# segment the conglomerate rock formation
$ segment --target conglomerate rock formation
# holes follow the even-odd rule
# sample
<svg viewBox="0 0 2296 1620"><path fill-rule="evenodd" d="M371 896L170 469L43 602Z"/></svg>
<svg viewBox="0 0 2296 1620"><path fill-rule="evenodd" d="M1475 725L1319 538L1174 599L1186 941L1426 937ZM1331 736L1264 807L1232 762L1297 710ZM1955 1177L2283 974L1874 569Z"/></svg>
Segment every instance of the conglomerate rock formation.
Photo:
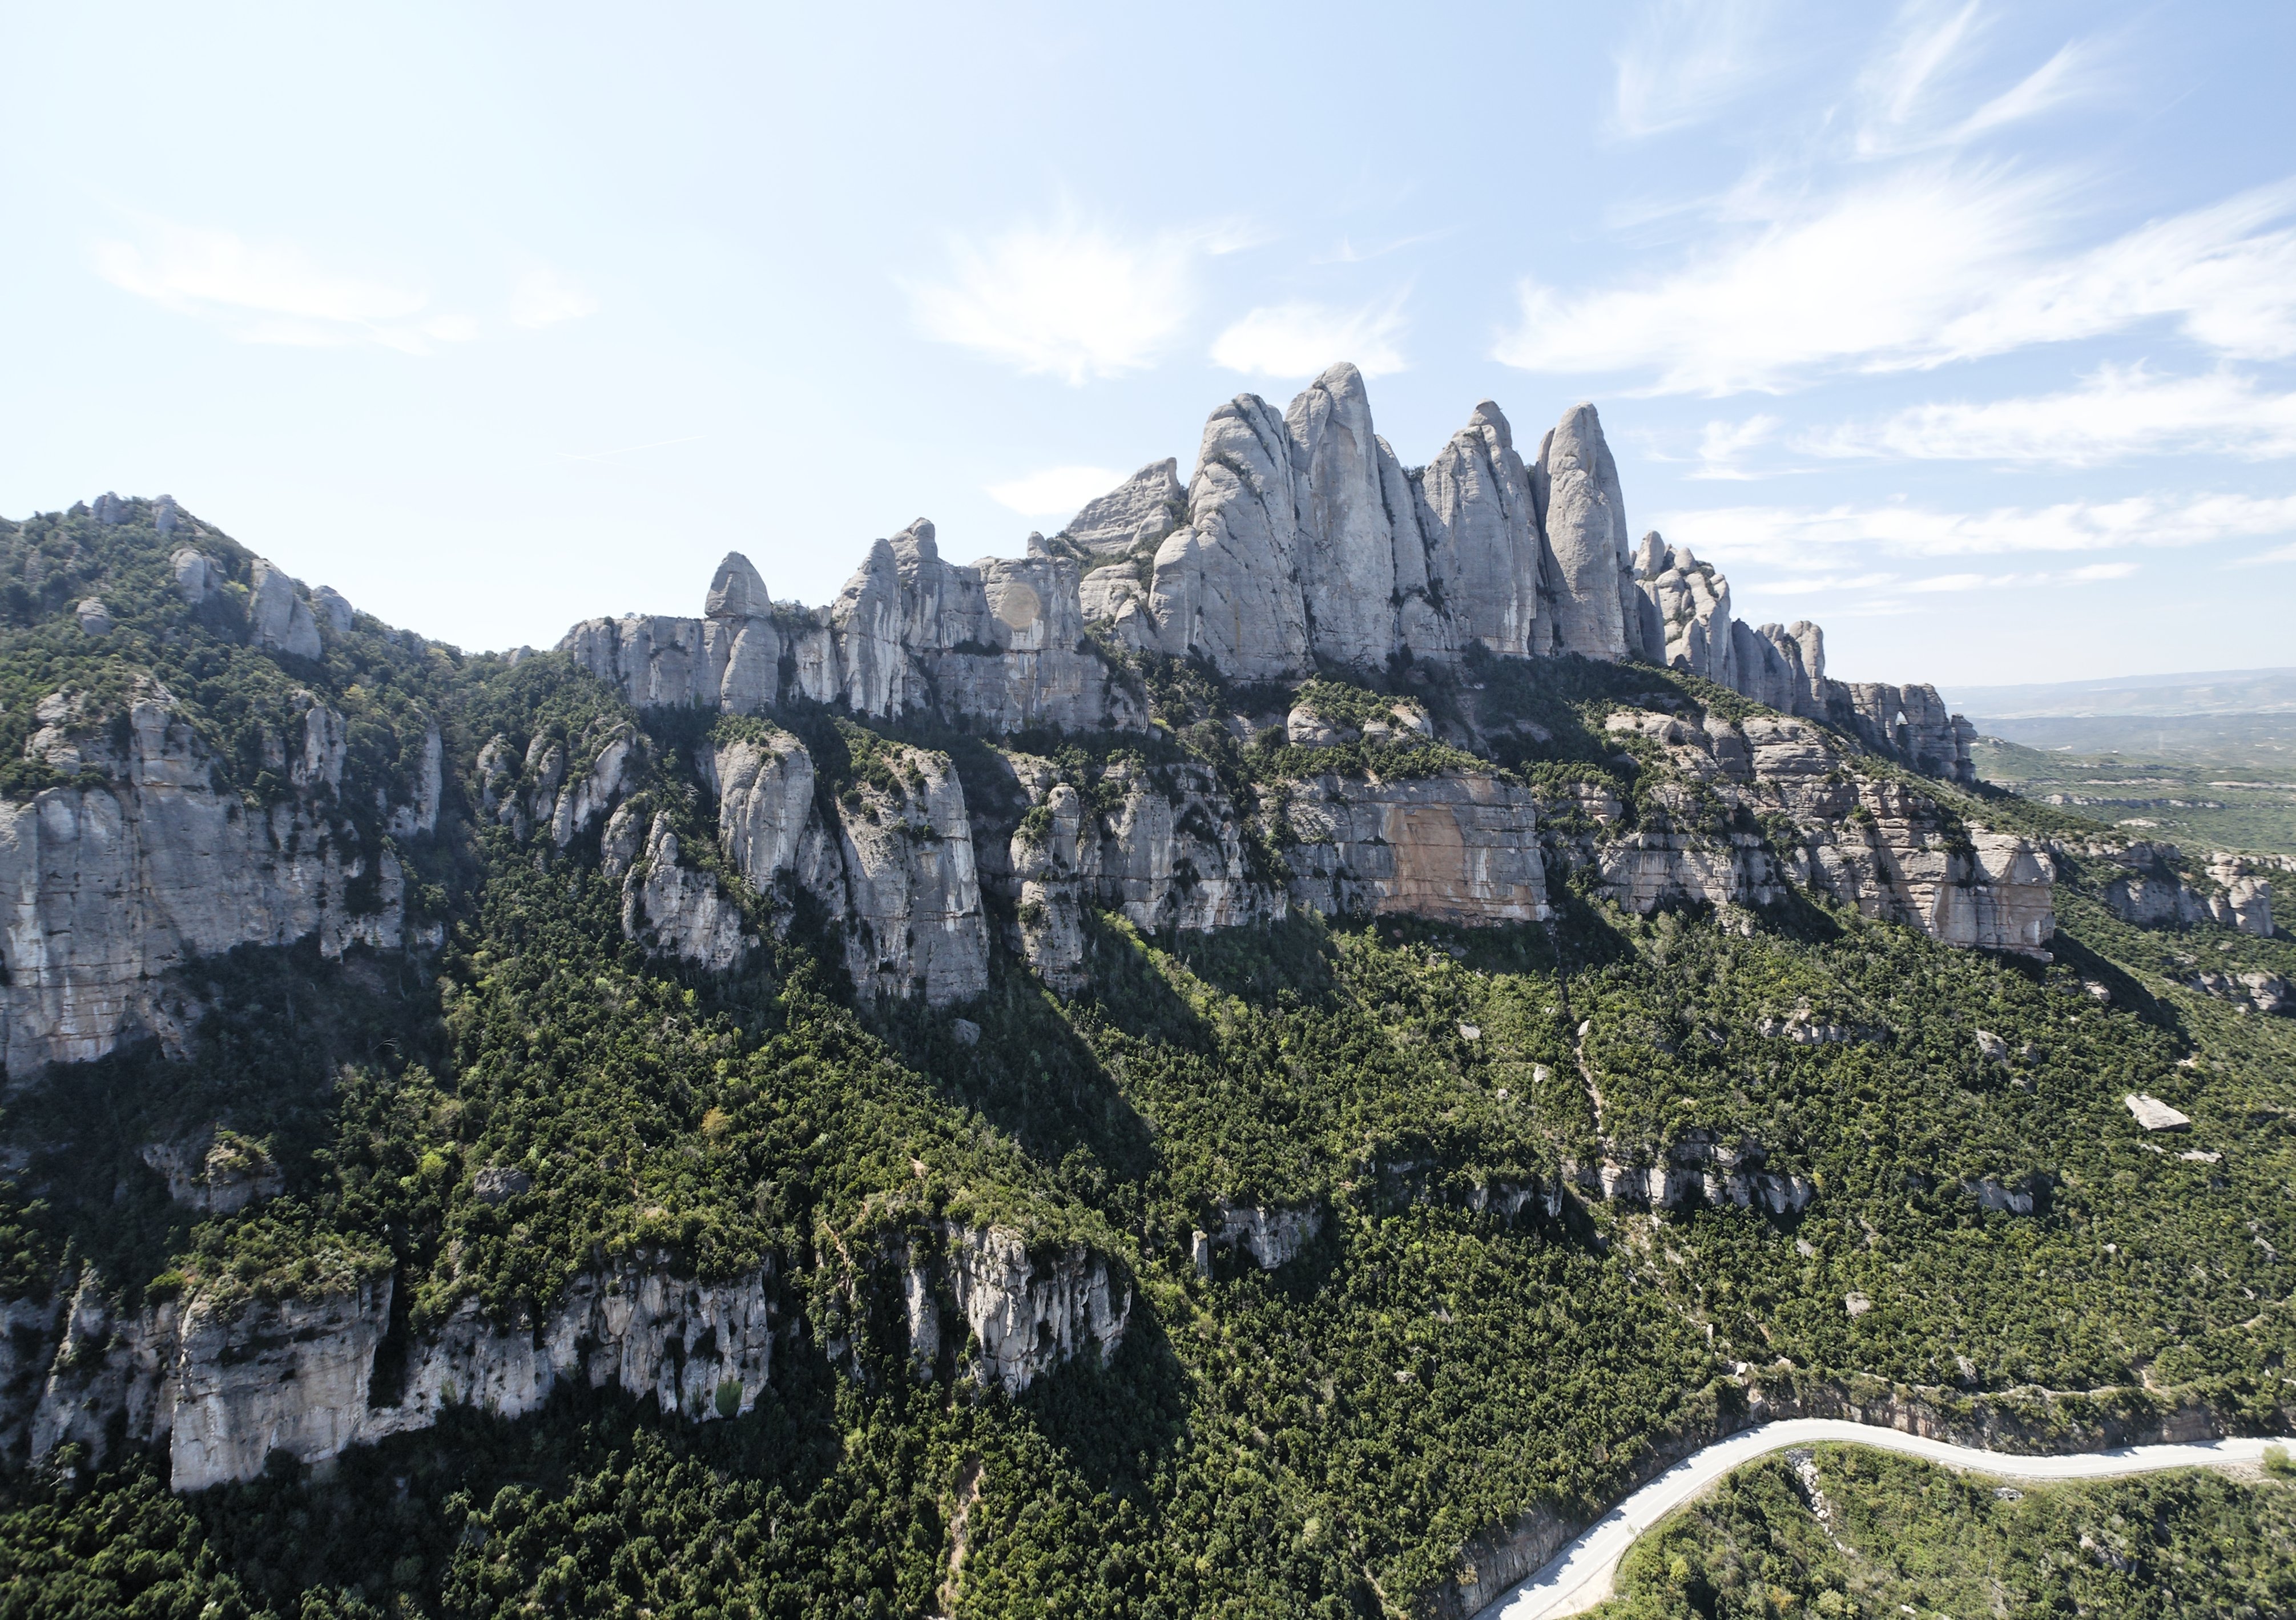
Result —
<svg viewBox="0 0 2296 1620"><path fill-rule="evenodd" d="M523 863L593 863L619 896L619 951L728 976L802 925L861 1003L949 1017L991 988L1000 946L1062 994L1090 988L1096 918L1168 937L1270 923L1299 912L1486 927L1547 921L1559 880L1637 914L1685 904L1745 913L1807 894L1967 948L2046 956L2059 862L2087 858L1967 821L1971 728L1927 687L1834 681L1816 625L1750 626L1715 567L1652 533L1632 546L1617 468L1593 405L1574 405L1527 461L1500 407L1485 400L1426 466L1406 466L1375 430L1361 376L1340 364L1282 410L1247 394L1214 411L1185 486L1173 460L1152 462L1019 558L946 562L924 520L878 542L830 605L777 602L745 557L726 556L693 617L594 618L567 633L558 668L621 700L571 727L486 723L453 758L437 719L405 719L395 787L353 790L356 727L313 690L227 760L150 678L122 700L62 688L37 701L23 752L46 786L0 799L0 1051L20 1081L152 1036L174 1051L201 1013L180 970L244 945L422 954L442 935L413 920L402 842L440 837L442 801ZM370 1267L292 1297L250 1298L201 1286L124 1311L95 1278L0 1306L0 1446L37 1456L115 1433L168 1445L179 1489L256 1475L275 1452L308 1463L472 1402L515 1417L569 1381L620 1387L697 1420L748 1411L766 1381L787 1302L772 1266L700 1283L653 1252L601 1256L557 1297L490 1315L450 1277L416 1329L393 1328L393 1279ZM1120 1343L1133 1297L1110 1256L939 1216L840 1250L833 1267L859 1318L873 1290L896 1291L914 1365L1017 1391L1065 1360ZM316 685L347 636L397 638L340 598L217 544L172 503L105 499L100 523L146 522L166 537L164 592L289 677ZM1753 1145L1688 1133L1477 1190L1475 1208L1558 1210L1566 1195L1668 1207L1693 1199L1798 1212L1816 1189ZM2115 847L2104 901L2129 920L2271 930L2269 881L2237 861L2181 878L2172 851ZM184 1207L232 1213L282 1190L260 1152L211 1127L144 1151ZM1560 775L1520 768L1550 733L1507 695L1591 664L1667 668L1587 711L1590 748ZM1225 1204L1197 1245L1281 1265L1316 1237L1319 1213ZM115 646L136 628L111 589L71 605L72 634ZM1209 694L1188 749L1157 713L1152 682L1187 679ZM488 1166L468 1185L488 1206L529 1195L528 1169ZM1785 1026L1781 1039L1857 1039L1848 1028ZM397 1332L405 1364L378 1374L377 1347ZM2242 992L2267 1010L2285 1000L2278 982Z"/></svg>

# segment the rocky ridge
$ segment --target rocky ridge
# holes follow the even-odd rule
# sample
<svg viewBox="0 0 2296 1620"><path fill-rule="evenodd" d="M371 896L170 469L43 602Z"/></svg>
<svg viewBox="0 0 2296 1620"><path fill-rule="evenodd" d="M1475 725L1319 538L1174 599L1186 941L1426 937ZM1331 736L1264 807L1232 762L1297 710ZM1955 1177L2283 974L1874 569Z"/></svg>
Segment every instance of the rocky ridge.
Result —
<svg viewBox="0 0 2296 1620"><path fill-rule="evenodd" d="M390 1330L393 1283L389 1276L310 1297L266 1300L197 1294L122 1313L90 1271L67 1302L17 1300L0 1307L0 1452L38 1460L71 1441L102 1457L116 1428L131 1442L165 1445L177 1491L258 1477L275 1451L305 1464L324 1463L351 1445L427 1428L456 1404L512 1419L538 1409L562 1384L612 1387L696 1422L747 1413L767 1384L775 1342L793 1332L772 1265L709 1283L678 1276L665 1255L640 1255L578 1276L553 1307L497 1322L468 1297L409 1343L400 1377L389 1391L376 1388L377 1354ZM1123 1340L1132 1294L1104 1258L1078 1245L1037 1258L1018 1232L939 1223L930 1243L896 1242L911 1360L929 1378L947 1352L955 1376L1017 1393L1078 1354L1111 1354Z"/></svg>

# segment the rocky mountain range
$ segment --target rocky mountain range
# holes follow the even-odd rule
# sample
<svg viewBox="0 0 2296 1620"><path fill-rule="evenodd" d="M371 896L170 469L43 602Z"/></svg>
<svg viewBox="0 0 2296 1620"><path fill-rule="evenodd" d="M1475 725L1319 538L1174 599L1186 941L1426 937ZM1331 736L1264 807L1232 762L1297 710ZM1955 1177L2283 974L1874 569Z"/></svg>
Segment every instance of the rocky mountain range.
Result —
<svg viewBox="0 0 2296 1620"><path fill-rule="evenodd" d="M208 970L236 952L304 950L324 963L387 958L431 985L444 954L487 952L451 883L529 871L609 892L612 959L726 983L815 941L847 1004L969 1049L1006 962L1060 998L1093 994L1111 927L1179 948L1294 919L1518 929L1592 905L1636 920L1692 912L1745 937L1802 904L1901 926L1939 944L2046 964L2065 880L2130 923L2274 935L2266 869L2105 836L2070 844L1992 821L1969 763L1972 729L1928 687L1833 680L1816 625L1749 624L1716 567L1653 533L1631 541L1617 468L1593 405L1574 405L1527 459L1490 401L1423 466L1407 468L1374 429L1361 375L1337 364L1282 410L1247 394L1212 413L1189 480L1153 462L1017 558L947 562L928 520L877 541L832 603L777 601L744 555L724 559L695 615L588 618L549 652L463 659L250 555L171 502L104 498L45 524L12 567L31 652L7 699L13 772L0 806L0 1047L13 1085L57 1092L99 1061L191 1051L219 996ZM515 1418L567 1383L619 1389L705 1423L750 1412L794 1333L853 1368L867 1320L895 1321L914 1367L1017 1394L1076 1355L1114 1355L1139 1300L1103 1238L1042 1240L1000 1215L917 1215L876 1193L832 1239L694 1282L669 1241L595 1248L554 1292L485 1304L448 1247L254 1292L198 1269L135 1303L90 1266L17 1289L0 1345L0 1445L23 1458L126 1440L168 1446L176 1489L254 1477L280 1452L304 1465L430 1424L458 1401ZM1574 1036L1592 1130L1544 1165L1479 1182L1463 1207L1559 1218L1569 1202L1803 1212L1821 1186L1751 1133L1607 1118L1586 1047L1593 1019ZM133 1147L178 1209L232 1218L283 1195L286 1175L221 1112ZM1323 1230L1323 1205L1268 1200L1239 1182L1201 1206L1190 1264L1283 1267ZM404 1172L472 1220L547 1207L550 1158L530 1156ZM1761 1027L1765 1043L1856 1045L1882 1038L1800 1005ZM2033 1191L1972 1177L1980 1207L2031 1215ZM2295 1003L2261 974L2221 993L2267 1013ZM54 573L119 539L108 573Z"/></svg>

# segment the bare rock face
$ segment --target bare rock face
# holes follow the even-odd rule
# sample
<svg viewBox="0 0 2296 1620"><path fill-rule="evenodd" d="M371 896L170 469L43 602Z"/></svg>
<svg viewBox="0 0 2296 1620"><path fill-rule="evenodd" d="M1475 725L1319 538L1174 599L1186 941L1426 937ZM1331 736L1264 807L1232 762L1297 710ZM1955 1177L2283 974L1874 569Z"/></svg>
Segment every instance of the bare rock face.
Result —
<svg viewBox="0 0 2296 1620"><path fill-rule="evenodd" d="M364 1411L359 1439L429 1428L445 1408L461 1403L512 1419L538 1408L562 1381L654 1396L661 1412L702 1422L749 1412L768 1381L775 1324L772 1265L713 1283L679 1279L659 1256L641 1256L576 1279L563 1301L539 1319L498 1324L486 1318L476 1299L465 1300L413 1347L397 1403Z"/></svg>
<svg viewBox="0 0 2296 1620"><path fill-rule="evenodd" d="M750 942L744 936L742 912L710 874L679 865L679 844L665 813L655 816L644 855L630 867L624 880L621 925L624 937L643 943L654 954L674 956L710 972L736 970L745 960Z"/></svg>
<svg viewBox="0 0 2296 1620"><path fill-rule="evenodd" d="M2098 897L2123 920L2144 927L2187 927L2209 922L2269 938L2273 928L2272 884L2260 874L2271 868L2252 858L2221 853L2210 856L2204 880L2188 879L2180 866L2184 856L2176 846L2153 840L2136 840L2124 846L2082 850L2127 871L2103 882Z"/></svg>
<svg viewBox="0 0 2296 1620"><path fill-rule="evenodd" d="M1331 915L1399 912L1465 925L1542 920L1549 915L1532 793L1489 773L1454 771L1395 782L1324 776L1296 786L1283 811L1292 841L1285 847L1292 902Z"/></svg>
<svg viewBox="0 0 2296 1620"><path fill-rule="evenodd" d="M1620 905L1644 912L1670 898L1761 905L1782 896L1787 881L1820 889L1864 913L1917 927L1945 944L2044 955L2054 929L2054 868L2044 852L2026 839L1973 827L1962 837L1931 800L1896 781L1856 776L1844 770L1845 757L1824 732L1802 721L1758 716L1740 727L1711 716L1701 725L1653 711L1614 712L1605 724L1615 732L1636 732L1662 746L1670 763L1699 785L1695 792L1662 784L1641 825L1583 839L1576 858L1598 867L1607 893ZM1782 851L1752 832L1715 828L1701 806L1714 800L1731 809L1790 821L1798 831Z"/></svg>
<svg viewBox="0 0 2296 1620"><path fill-rule="evenodd" d="M1016 886L1022 954L1041 978L1056 990L1073 992L1086 987L1083 909L1087 900L1097 900L1102 875L1102 828L1072 785L1055 781L1042 796L1043 816L1022 825L1010 841L1010 880Z"/></svg>
<svg viewBox="0 0 2296 1620"><path fill-rule="evenodd" d="M1299 517L1293 470L1297 447L1287 422L1257 396L1242 395L1215 411L1207 424L1189 494L1188 527L1168 538L1158 551L1150 601L1163 650L1177 656L1194 651L1231 678L1248 681L1287 678L1311 668L1307 611L1300 583Z"/></svg>
<svg viewBox="0 0 2296 1620"><path fill-rule="evenodd" d="M514 1419L536 1409L565 1380L655 1397L662 1411L701 1421L747 1413L768 1380L776 1318L773 1265L709 1283L674 1275L665 1256L642 1254L577 1278L554 1309L497 1324L467 1299L412 1344L400 1387L373 1390L375 1353L389 1326L393 1284L388 1278L312 1299L163 1302L127 1317L111 1305L94 1273L86 1273L67 1308L26 1300L0 1306L10 1331L0 1356L32 1355L27 1369L7 1365L11 1390L34 1370L39 1393L30 1411L4 1414L37 1460L67 1441L81 1441L100 1456L115 1423L133 1440L168 1443L178 1492L259 1477L274 1450L308 1464L326 1461L350 1445L432 1426L444 1408L462 1403Z"/></svg>
<svg viewBox="0 0 2296 1620"><path fill-rule="evenodd" d="M1882 683L1827 682L1824 688L1833 718L1876 750L1904 761L1916 769L1965 787L1974 785L1975 771L1968 751L1976 732L1967 720L1950 714L1934 687L1924 684L1894 686Z"/></svg>
<svg viewBox="0 0 2296 1620"><path fill-rule="evenodd" d="M1628 540L1617 470L1593 405L1574 406L1547 437L1538 460L1538 483L1543 488L1546 532L1557 597L1554 650L1613 662L1632 651L1617 579L1628 559Z"/></svg>
<svg viewBox="0 0 2296 1620"><path fill-rule="evenodd" d="M1381 669L1396 644L1395 600L1398 542L1382 485L1382 447L1374 435L1363 380L1356 366L1343 362L1328 369L1293 401L1284 415L1291 434L1298 526L1296 554L1304 604L1316 655L1332 662L1367 669Z"/></svg>
<svg viewBox="0 0 2296 1620"><path fill-rule="evenodd" d="M1541 553L1538 510L1531 476L1514 447L1510 423L1495 402L1479 403L1469 422L1427 466L1417 482L1416 511L1424 539L1430 589L1443 602L1453 625L1452 640L1459 648L1478 642L1493 652L1512 656L1542 656L1553 649L1553 631L1540 613Z"/></svg>
<svg viewBox="0 0 2296 1620"><path fill-rule="evenodd" d="M1655 531L1644 536L1636 560L1640 599L1636 606L1650 616L1644 628L1644 642L1654 642L1653 660L1738 690L1734 654L1736 643L1728 584L1710 565L1700 561L1685 548L1669 547ZM1790 712L1791 704L1771 703Z"/></svg>
<svg viewBox="0 0 2296 1620"><path fill-rule="evenodd" d="M1147 769L1117 765L1103 780L1125 794L1119 808L1107 818L1102 846L1100 891L1104 901L1144 930L1201 931L1281 917L1287 909L1282 892L1253 876L1246 859L1242 818L1205 767L1191 764Z"/></svg>
<svg viewBox="0 0 2296 1620"><path fill-rule="evenodd" d="M1158 546L1185 520L1186 492L1177 478L1177 459L1168 458L1146 465L1113 490L1085 504L1063 528L1059 536L1088 553L1113 556L1125 555Z"/></svg>
<svg viewBox="0 0 2296 1620"><path fill-rule="evenodd" d="M1021 1233L999 1226L984 1230L939 1223L930 1244L908 1246L906 1295L912 1358L929 1370L944 1342L969 1345L972 1354L959 1365L958 1375L1017 1395L1045 1372L1088 1350L1104 1360L1121 1345L1132 1302L1130 1289L1111 1276L1108 1262L1079 1244L1037 1256ZM941 1319L944 1307L953 1320L945 1340Z"/></svg>
<svg viewBox="0 0 2296 1620"><path fill-rule="evenodd" d="M197 606L207 601L219 585L220 575L209 559L195 548L184 547L177 550L170 556L170 569L179 593L189 605Z"/></svg>
<svg viewBox="0 0 2296 1620"><path fill-rule="evenodd" d="M795 736L777 730L760 740L741 740L719 746L714 755L714 775L719 795L719 834L722 846L751 888L760 895L775 895L785 876L801 872L816 881L824 839L814 810L816 774L811 757Z"/></svg>
<svg viewBox="0 0 2296 1620"><path fill-rule="evenodd" d="M195 1297L185 1309L180 1330L170 1434L173 1486L179 1492L258 1477L275 1449L307 1464L333 1457L361 1436L375 1350L387 1327L392 1283L386 1278L348 1293L310 1300L246 1301L234 1307Z"/></svg>
<svg viewBox="0 0 2296 1620"><path fill-rule="evenodd" d="M947 757L909 747L888 749L896 784L892 789L857 782L841 804L838 831L842 857L847 965L860 994L922 995L930 1005L943 1006L977 995L986 987L988 942L968 817L960 782Z"/></svg>
<svg viewBox="0 0 2296 1620"><path fill-rule="evenodd" d="M1323 1230L1324 1211L1318 1205L1301 1207L1236 1206L1222 1205L1219 1209L1220 1227L1210 1238L1214 1247L1240 1248L1248 1252L1263 1271L1273 1271L1290 1261Z"/></svg>
<svg viewBox="0 0 2296 1620"><path fill-rule="evenodd" d="M138 1152L144 1163L166 1177L171 1199L202 1214L228 1215L278 1194L284 1187L283 1174L259 1144L225 1130L204 1131L180 1141L146 1144Z"/></svg>
<svg viewBox="0 0 2296 1620"><path fill-rule="evenodd" d="M32 740L45 757L105 772L107 786L46 789L26 802L0 804L0 943L10 981L0 988L0 1041L9 1074L29 1074L45 1062L94 1060L137 1032L180 1042L183 1014L166 994L166 976L193 955L220 953L242 944L287 945L314 934L329 957L358 942L387 949L401 945L403 873L393 853L362 851L355 833L338 826L327 801L340 771L340 718L316 706L308 716L299 791L259 810L215 789L215 761L162 690L151 687L130 706L122 751L114 749L111 728L58 697L52 721ZM373 911L352 912L353 901L371 893Z"/></svg>
<svg viewBox="0 0 2296 1620"><path fill-rule="evenodd" d="M251 593L248 605L248 622L254 644L266 650L315 659L321 656L322 645L315 619L299 590L299 584L267 560L259 559L253 563ZM179 567L177 577L180 586L184 576Z"/></svg>

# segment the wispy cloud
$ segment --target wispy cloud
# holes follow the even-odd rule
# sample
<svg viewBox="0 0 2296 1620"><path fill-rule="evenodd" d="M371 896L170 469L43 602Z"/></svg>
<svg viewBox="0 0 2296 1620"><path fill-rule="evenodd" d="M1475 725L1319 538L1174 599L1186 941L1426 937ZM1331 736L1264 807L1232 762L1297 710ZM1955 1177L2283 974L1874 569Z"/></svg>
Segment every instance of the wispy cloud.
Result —
<svg viewBox="0 0 2296 1620"><path fill-rule="evenodd" d="M1367 377L1400 372L1407 366L1398 345L1405 326L1401 295L1386 301L1351 307L1298 301L1256 307L1220 333L1212 345L1210 356L1218 366L1240 372L1281 379L1312 377L1339 360L1352 360Z"/></svg>
<svg viewBox="0 0 2296 1620"><path fill-rule="evenodd" d="M228 231L160 225L141 241L107 241L94 244L92 256L96 274L117 287L175 311L214 323L242 341L315 347L373 343L414 354L428 353L436 343L468 340L478 334L476 322L460 315L428 313L428 294L403 282L328 269L293 244L250 242Z"/></svg>
<svg viewBox="0 0 2296 1620"><path fill-rule="evenodd" d="M2104 365L2073 390L1981 403L1935 403L1909 407L1876 422L1846 424L1802 436L1795 443L1805 453L1828 457L1987 461L2085 467L2148 454L2206 452L2266 460L2296 455L2296 394L2267 393L2249 378L2221 371L2192 377L2164 377L2142 365Z"/></svg>
<svg viewBox="0 0 2296 1620"><path fill-rule="evenodd" d="M1782 424L1780 417L1767 414L1758 414L1737 423L1712 420L1704 425L1698 453L1699 466L1688 476L1705 480L1747 480L1762 475L1743 466L1745 453L1772 440Z"/></svg>
<svg viewBox="0 0 2296 1620"><path fill-rule="evenodd" d="M1644 9L1628 45L1617 59L1613 119L1618 134L1638 138L1702 121L1745 94L1777 70L1782 53L1767 37L1776 7L1761 0L1659 0Z"/></svg>
<svg viewBox="0 0 2296 1620"><path fill-rule="evenodd" d="M545 267L531 270L519 279L511 295L510 315L512 323L522 328L537 329L595 314L601 306L595 297L556 271Z"/></svg>
<svg viewBox="0 0 2296 1620"><path fill-rule="evenodd" d="M2072 501L2043 507L2003 507L1978 512L1957 512L1894 503L1808 508L1745 505L1663 513L1655 525L1726 569L1754 562L1820 575L1840 570L1845 551L1863 552L1849 566L1880 558L1939 558L2024 552L2094 552L2136 548L2186 547L2224 541L2296 534L2296 497L2204 494L2139 495L2112 501Z"/></svg>
<svg viewBox="0 0 2296 1620"><path fill-rule="evenodd" d="M1980 4L1974 0L1956 5L1915 0L1903 7L1859 78L1857 88L1866 114L1857 139L1859 151L1870 153L1894 146L1902 131L1918 120L1937 83L1980 29Z"/></svg>
<svg viewBox="0 0 2296 1620"><path fill-rule="evenodd" d="M927 337L965 347L1029 374L1055 375L1073 385L1145 368L1154 363L1195 308L1197 260L1251 244L1249 233L1232 225L1131 237L1065 216L1053 224L1022 225L985 241L953 240L946 278L906 284L917 323Z"/></svg>
<svg viewBox="0 0 2296 1620"><path fill-rule="evenodd" d="M2229 567L2248 567L2286 562L2296 562L2296 542L2236 560Z"/></svg>
<svg viewBox="0 0 2296 1620"><path fill-rule="evenodd" d="M986 486L986 493L1001 504L1027 517L1064 517L1123 482L1127 475L1122 471L1097 467L1071 465L1044 469L1013 479Z"/></svg>
<svg viewBox="0 0 2296 1620"><path fill-rule="evenodd" d="M1647 374L1643 392L1705 394L1786 390L1833 372L1911 370L2128 330L2149 320L2173 320L2186 339L2231 358L2279 358L2296 353L2296 230L2269 229L2296 211L2296 182L2285 182L2135 230L2096 249L2051 258L2047 250L2071 215L2068 176L1934 165L1910 168L1806 205L1789 200L1751 227L1700 247L1685 268L1631 284L1571 295L1530 282L1520 288L1520 318L1493 351L1500 362L1536 372Z"/></svg>
<svg viewBox="0 0 2296 1620"><path fill-rule="evenodd" d="M1968 572L1930 577L1904 583L1903 590L1923 593L1951 593L2103 582L2128 577L2138 571L2138 565L2130 561L2086 566L2068 570L2010 572L1992 574Z"/></svg>

